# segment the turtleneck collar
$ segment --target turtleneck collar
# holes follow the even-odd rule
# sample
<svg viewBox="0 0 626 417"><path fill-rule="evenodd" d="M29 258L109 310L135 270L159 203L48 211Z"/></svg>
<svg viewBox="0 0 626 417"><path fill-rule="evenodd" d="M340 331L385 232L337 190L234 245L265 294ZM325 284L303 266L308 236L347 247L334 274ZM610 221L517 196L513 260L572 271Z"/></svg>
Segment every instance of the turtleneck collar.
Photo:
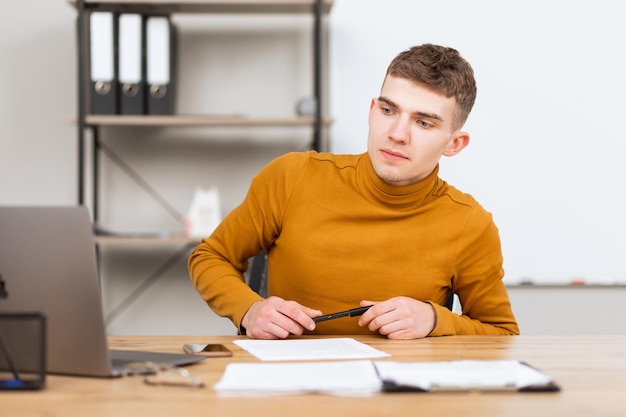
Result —
<svg viewBox="0 0 626 417"><path fill-rule="evenodd" d="M423 204L432 193L438 181L438 177L439 165L426 177L416 183L403 186L396 186L385 183L376 173L374 169L368 153L366 152L360 160L358 167L358 183L364 193L382 204L388 205L400 208L405 207L409 207L414 208Z"/></svg>

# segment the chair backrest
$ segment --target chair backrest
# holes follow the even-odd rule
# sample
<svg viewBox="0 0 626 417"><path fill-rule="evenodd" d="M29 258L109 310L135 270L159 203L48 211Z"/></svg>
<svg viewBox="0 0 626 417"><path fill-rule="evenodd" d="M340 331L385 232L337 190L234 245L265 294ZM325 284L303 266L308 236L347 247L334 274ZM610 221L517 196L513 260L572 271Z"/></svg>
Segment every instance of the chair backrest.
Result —
<svg viewBox="0 0 626 417"><path fill-rule="evenodd" d="M268 294L267 289L267 253L263 250L257 255L252 259L252 264L250 268L250 274L248 284L255 292L265 298L267 298Z"/></svg>
<svg viewBox="0 0 626 417"><path fill-rule="evenodd" d="M454 311L453 306L454 308L455 293L453 292L451 292L446 300L443 305L444 306L449 309L449 310Z"/></svg>

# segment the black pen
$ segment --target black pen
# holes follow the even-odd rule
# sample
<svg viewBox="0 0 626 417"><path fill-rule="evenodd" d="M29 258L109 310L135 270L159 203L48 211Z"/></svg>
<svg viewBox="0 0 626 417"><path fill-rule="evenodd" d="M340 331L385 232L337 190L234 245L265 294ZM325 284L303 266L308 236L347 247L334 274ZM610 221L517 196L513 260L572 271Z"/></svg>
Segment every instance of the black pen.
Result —
<svg viewBox="0 0 626 417"><path fill-rule="evenodd" d="M372 305L368 306L355 308L348 310L334 313L313 318L313 321L317 323L320 322L334 319L344 317L350 317L359 316L366 312L371 306Z"/></svg>

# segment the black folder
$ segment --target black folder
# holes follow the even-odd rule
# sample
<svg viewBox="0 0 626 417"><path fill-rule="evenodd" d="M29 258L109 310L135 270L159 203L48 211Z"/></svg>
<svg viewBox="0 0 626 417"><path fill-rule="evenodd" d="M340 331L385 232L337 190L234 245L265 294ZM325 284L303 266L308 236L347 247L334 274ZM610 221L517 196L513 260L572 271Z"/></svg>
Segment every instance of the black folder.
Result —
<svg viewBox="0 0 626 417"><path fill-rule="evenodd" d="M118 114L118 106L117 57L117 15L112 12L92 12L90 16L89 25L90 40L89 44L90 54L90 86L91 108L90 114Z"/></svg>
<svg viewBox="0 0 626 417"><path fill-rule="evenodd" d="M148 16L146 22L146 94L147 114L154 115L169 115L174 113L174 104L176 48L176 36L173 24L168 16Z"/></svg>
<svg viewBox="0 0 626 417"><path fill-rule="evenodd" d="M145 75L145 61L144 56L145 41L144 18L141 14L133 13L123 13L119 15L118 24L118 76L119 80L118 87L118 93L120 100L120 114L127 115L141 115L145 113L145 83L144 79Z"/></svg>

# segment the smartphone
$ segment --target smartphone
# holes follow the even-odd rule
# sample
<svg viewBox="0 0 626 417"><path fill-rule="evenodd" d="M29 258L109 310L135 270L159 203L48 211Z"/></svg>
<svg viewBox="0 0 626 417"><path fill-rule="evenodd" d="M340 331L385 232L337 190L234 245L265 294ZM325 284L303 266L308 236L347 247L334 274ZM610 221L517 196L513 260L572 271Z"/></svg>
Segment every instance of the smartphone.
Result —
<svg viewBox="0 0 626 417"><path fill-rule="evenodd" d="M188 354L200 355L212 357L228 357L232 356L232 352L223 344L185 344L183 347L184 352Z"/></svg>

